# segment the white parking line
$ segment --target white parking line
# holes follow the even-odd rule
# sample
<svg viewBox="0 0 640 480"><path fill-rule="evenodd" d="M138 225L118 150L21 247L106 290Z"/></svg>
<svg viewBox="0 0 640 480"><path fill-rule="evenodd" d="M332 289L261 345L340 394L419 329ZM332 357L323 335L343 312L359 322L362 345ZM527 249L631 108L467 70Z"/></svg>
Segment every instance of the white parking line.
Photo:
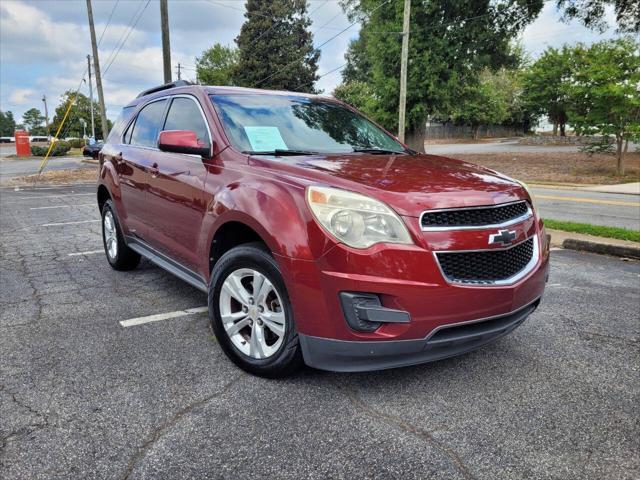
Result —
<svg viewBox="0 0 640 480"><path fill-rule="evenodd" d="M34 196L16 197L11 198L17 198L17 201L13 201L1 202L4 204L11 204L22 203L22 201L27 200L38 199L57 198L75 196L95 196L95 193L79 193L75 194L71 194L49 195Z"/></svg>
<svg viewBox="0 0 640 480"><path fill-rule="evenodd" d="M119 322L122 327L129 327L154 322L175 318L200 313L208 312L208 307L204 306L205 307L196 307L183 310L164 313L129 319Z"/></svg>
<svg viewBox="0 0 640 480"><path fill-rule="evenodd" d="M77 207L92 206L92 207L97 205L93 203L89 203L91 204L65 205L46 206L40 207L30 207L30 210L40 210L49 209L62 208Z"/></svg>
<svg viewBox="0 0 640 480"><path fill-rule="evenodd" d="M101 221L97 219L95 220L74 221L69 222L49 223L40 225L43 227L57 226L70 225L78 224L95 223L99 222Z"/></svg>
<svg viewBox="0 0 640 480"><path fill-rule="evenodd" d="M104 252L103 248L99 250L97 250L81 252L69 253L68 256L78 256L87 255L96 254Z"/></svg>

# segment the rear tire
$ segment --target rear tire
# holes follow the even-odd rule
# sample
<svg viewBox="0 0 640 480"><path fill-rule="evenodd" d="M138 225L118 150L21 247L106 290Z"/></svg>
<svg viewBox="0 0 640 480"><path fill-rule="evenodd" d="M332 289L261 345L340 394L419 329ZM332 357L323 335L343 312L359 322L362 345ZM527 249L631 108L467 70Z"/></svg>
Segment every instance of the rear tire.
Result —
<svg viewBox="0 0 640 480"><path fill-rule="evenodd" d="M213 330L224 353L240 368L255 375L270 378L278 378L292 375L303 365L303 361L297 333L294 322L293 311L279 267L273 258L261 243L251 243L236 247L225 253L214 266L210 280L208 298L209 316Z"/></svg>
<svg viewBox="0 0 640 480"><path fill-rule="evenodd" d="M112 268L119 271L128 271L136 268L140 261L141 256L126 245L116 213L111 200L107 200L103 206L102 211L102 235L105 252L108 261Z"/></svg>

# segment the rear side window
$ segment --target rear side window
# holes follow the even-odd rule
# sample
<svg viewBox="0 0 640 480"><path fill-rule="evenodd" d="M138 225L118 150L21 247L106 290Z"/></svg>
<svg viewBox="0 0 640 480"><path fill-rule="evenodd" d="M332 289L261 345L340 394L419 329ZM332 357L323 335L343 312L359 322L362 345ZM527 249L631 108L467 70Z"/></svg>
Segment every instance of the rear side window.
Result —
<svg viewBox="0 0 640 480"><path fill-rule="evenodd" d="M133 129L131 133L127 132L127 136L130 136L127 142L134 146L157 147L157 139L162 123L166 100L160 100L151 103L144 107L139 113L133 125Z"/></svg>
<svg viewBox="0 0 640 480"><path fill-rule="evenodd" d="M163 130L190 130L195 132L199 141L204 145L210 146L210 141L207 126L199 108L195 101L189 98L179 97L173 99L169 109Z"/></svg>

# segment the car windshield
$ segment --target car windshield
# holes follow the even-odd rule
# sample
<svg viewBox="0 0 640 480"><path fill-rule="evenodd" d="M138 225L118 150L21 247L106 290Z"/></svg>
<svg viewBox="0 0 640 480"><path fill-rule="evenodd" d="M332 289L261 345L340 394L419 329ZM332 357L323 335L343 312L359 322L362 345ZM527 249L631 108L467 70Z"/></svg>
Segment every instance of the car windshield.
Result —
<svg viewBox="0 0 640 480"><path fill-rule="evenodd" d="M234 147L239 151L255 153L295 154L316 153L346 153L359 151L389 153L407 153L402 145L386 133L364 117L336 102L327 99L307 98L299 96L290 96L262 94L224 94L210 96L222 122L226 133Z"/></svg>

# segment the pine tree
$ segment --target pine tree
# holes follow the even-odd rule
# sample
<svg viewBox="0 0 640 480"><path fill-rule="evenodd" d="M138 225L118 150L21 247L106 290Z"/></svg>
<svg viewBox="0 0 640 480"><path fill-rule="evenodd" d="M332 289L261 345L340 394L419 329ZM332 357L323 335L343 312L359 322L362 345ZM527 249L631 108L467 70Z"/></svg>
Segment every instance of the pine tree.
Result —
<svg viewBox="0 0 640 480"><path fill-rule="evenodd" d="M235 39L239 52L238 62L232 73L233 83L238 86L295 91L313 92L317 77L318 61L320 54L313 46L313 37L309 29L311 22L307 14L307 0L247 0L245 16L247 19L243 25L239 36Z"/></svg>

